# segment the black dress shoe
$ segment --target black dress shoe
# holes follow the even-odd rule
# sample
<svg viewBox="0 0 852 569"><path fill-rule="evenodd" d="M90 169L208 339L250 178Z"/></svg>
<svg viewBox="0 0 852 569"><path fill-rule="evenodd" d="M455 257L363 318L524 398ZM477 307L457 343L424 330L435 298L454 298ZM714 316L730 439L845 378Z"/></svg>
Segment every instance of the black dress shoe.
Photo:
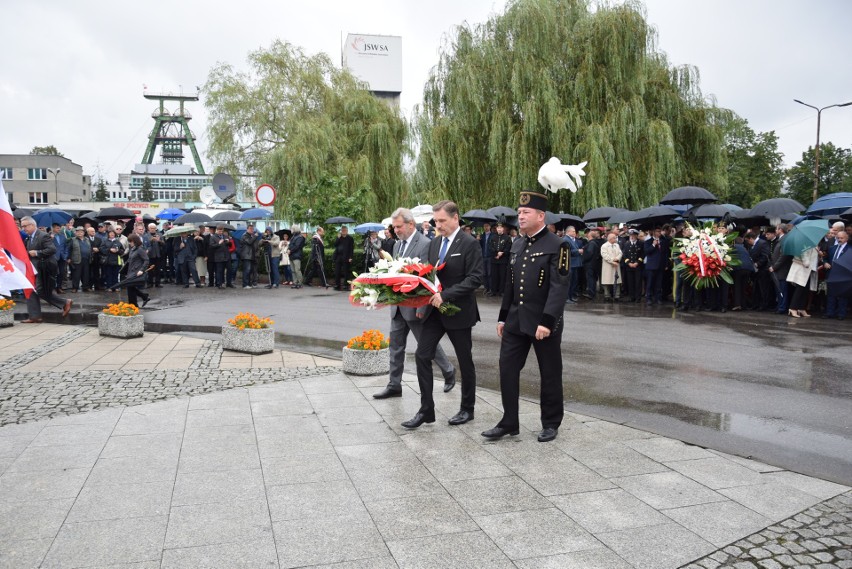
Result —
<svg viewBox="0 0 852 569"><path fill-rule="evenodd" d="M538 442L547 442L551 441L555 439L557 435L558 429L551 427L547 427L540 432L538 436Z"/></svg>
<svg viewBox="0 0 852 569"><path fill-rule="evenodd" d="M445 380L443 391L446 393L452 390L456 383L455 375L454 375L450 378Z"/></svg>
<svg viewBox="0 0 852 569"><path fill-rule="evenodd" d="M145 297L147 298L144 298L140 308L144 308L149 302L150 301L150 297Z"/></svg>
<svg viewBox="0 0 852 569"><path fill-rule="evenodd" d="M464 410L460 410L458 413L448 420L449 425L460 425L468 422L473 420L474 416L473 412Z"/></svg>
<svg viewBox="0 0 852 569"><path fill-rule="evenodd" d="M519 434L519 429L508 429L500 426L496 426L491 429L485 431L480 434L487 439L499 439L506 435L515 436Z"/></svg>
<svg viewBox="0 0 852 569"><path fill-rule="evenodd" d="M387 386L383 391L374 394L372 398L379 399L383 399L395 397L401 397L402 393L401 388L397 389L393 389Z"/></svg>
<svg viewBox="0 0 852 569"><path fill-rule="evenodd" d="M400 424L407 429L416 429L424 423L434 423L435 419L434 414L428 416L421 412L417 412L413 418Z"/></svg>

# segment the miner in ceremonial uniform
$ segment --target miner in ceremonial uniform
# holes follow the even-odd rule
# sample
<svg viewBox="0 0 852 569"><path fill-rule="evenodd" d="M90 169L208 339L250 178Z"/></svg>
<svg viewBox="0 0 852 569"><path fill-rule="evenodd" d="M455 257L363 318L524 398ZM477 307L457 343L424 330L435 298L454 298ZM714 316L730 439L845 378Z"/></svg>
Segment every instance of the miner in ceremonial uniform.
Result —
<svg viewBox="0 0 852 569"><path fill-rule="evenodd" d="M564 415L563 398L561 340L564 308L570 285L570 246L548 230L544 222L547 205L547 195L525 190L520 196L518 212L519 227L523 237L513 242L509 262L509 277L503 292L503 299L498 319L497 333L501 340L499 364L501 393L504 414L497 426L482 433L485 438L493 439L519 434L519 388L520 374L532 345L535 351L541 376L540 403L542 430L538 436L540 442L552 441L556 436Z"/></svg>

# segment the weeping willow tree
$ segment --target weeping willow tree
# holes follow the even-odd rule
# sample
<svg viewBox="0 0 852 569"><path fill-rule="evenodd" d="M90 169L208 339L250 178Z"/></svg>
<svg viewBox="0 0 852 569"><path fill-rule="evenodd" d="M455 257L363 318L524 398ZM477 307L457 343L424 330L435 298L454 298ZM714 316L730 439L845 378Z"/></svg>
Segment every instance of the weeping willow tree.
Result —
<svg viewBox="0 0 852 569"><path fill-rule="evenodd" d="M403 158L407 148L407 125L397 110L378 100L347 70L335 67L326 54L308 55L294 45L276 41L269 49L252 52L248 58L250 71L238 72L230 64L220 64L211 70L205 86L205 103L210 115L208 126L209 155L221 167L238 175L256 175L280 189L274 209L279 216L291 218L317 205L303 202L307 199L332 202L335 198L316 192L303 192L298 189L332 187L324 182L329 179L342 180L343 187L335 190L364 197L356 212L350 206L346 214L367 218L382 215L388 203L403 203L407 197L407 186L403 174Z"/></svg>
<svg viewBox="0 0 852 569"><path fill-rule="evenodd" d="M722 125L730 114L705 100L698 87L698 72L692 67L672 67L655 47L655 33L646 23L641 6L632 4L592 9L582 0L516 0L509 3L504 13L481 25L457 27L425 86L423 103L411 120L420 153L413 179L414 191L434 197L451 197L466 207L513 204L519 189L536 185L538 167L553 155L567 163L589 162L584 187L575 196L564 190L550 209L581 213L595 206L638 208L654 204L669 190L688 183L719 191L726 185Z"/></svg>

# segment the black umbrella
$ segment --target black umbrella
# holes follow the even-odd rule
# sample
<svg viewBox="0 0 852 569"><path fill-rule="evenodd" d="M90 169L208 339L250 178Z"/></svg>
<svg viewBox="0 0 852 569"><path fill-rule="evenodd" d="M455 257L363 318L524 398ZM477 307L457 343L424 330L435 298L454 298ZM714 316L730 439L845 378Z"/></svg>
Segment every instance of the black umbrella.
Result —
<svg viewBox="0 0 852 569"><path fill-rule="evenodd" d="M629 211L623 208L609 207L600 207L589 210L583 217L583 222L594 222L607 221L614 215L618 213L627 211Z"/></svg>
<svg viewBox="0 0 852 569"><path fill-rule="evenodd" d="M789 198L772 198L760 202L750 209L752 217L779 218L785 214L800 212L806 208L797 201Z"/></svg>
<svg viewBox="0 0 852 569"><path fill-rule="evenodd" d="M847 221L852 221L852 208L850 208L840 214L839 213L839 217Z"/></svg>
<svg viewBox="0 0 852 569"><path fill-rule="evenodd" d="M680 217L680 213L676 210L670 207L662 205L648 207L633 214L625 223L646 225L650 225L668 222Z"/></svg>
<svg viewBox="0 0 852 569"><path fill-rule="evenodd" d="M718 220L723 218L732 211L729 208L723 205L706 203L691 208L684 213L683 217L693 220L702 219L713 219Z"/></svg>
<svg viewBox="0 0 852 569"><path fill-rule="evenodd" d="M494 206L496 207L489 208L486 212L492 215L499 219L501 217L517 217L518 215L517 210L504 206Z"/></svg>
<svg viewBox="0 0 852 569"><path fill-rule="evenodd" d="M630 218L634 216L637 213L629 210L625 210L614 214L606 221L610 224L618 224L627 223Z"/></svg>
<svg viewBox="0 0 852 569"><path fill-rule="evenodd" d="M221 222L215 222L212 226L216 228L217 229L221 228L228 231L235 231L238 229L237 228L229 224L219 221Z"/></svg>
<svg viewBox="0 0 852 569"><path fill-rule="evenodd" d="M98 217L98 213L93 211L82 215L77 218L79 220L83 220L91 222L96 222L100 221Z"/></svg>
<svg viewBox="0 0 852 569"><path fill-rule="evenodd" d="M332 225L341 224L346 224L355 223L355 220L349 217L341 216L335 216L337 217L332 217L325 220L325 224L334 224Z"/></svg>
<svg viewBox="0 0 852 569"><path fill-rule="evenodd" d="M760 225L767 224L768 220L765 216L761 216L753 214L751 209L743 209L745 210L735 211L726 215L726 221L728 221L741 226L750 227Z"/></svg>
<svg viewBox="0 0 852 569"><path fill-rule="evenodd" d="M142 222L146 224L146 225L150 223L155 223L158 221L157 218L152 216L148 214L143 214L142 217Z"/></svg>
<svg viewBox="0 0 852 569"><path fill-rule="evenodd" d="M569 214L561 214L555 214L559 217L559 221L555 224L558 229L565 229L569 226L573 226L578 230L586 226L584 220L576 216Z"/></svg>
<svg viewBox="0 0 852 569"><path fill-rule="evenodd" d="M26 216L32 216L36 211L26 208L18 207L14 210L13 215L15 219L20 219Z"/></svg>
<svg viewBox="0 0 852 569"><path fill-rule="evenodd" d="M175 219L173 223L176 225L181 225L189 223L199 224L212 221L212 219L208 215L201 213L187 213Z"/></svg>
<svg viewBox="0 0 852 569"><path fill-rule="evenodd" d="M684 186L670 191L659 203L662 205L680 205L691 204L689 205L717 202L718 198L706 189L695 186Z"/></svg>
<svg viewBox="0 0 852 569"><path fill-rule="evenodd" d="M549 211L545 212L545 220L544 218L545 225L553 225L558 226L563 221L560 215Z"/></svg>
<svg viewBox="0 0 852 569"><path fill-rule="evenodd" d="M462 218L470 222L491 223L495 223L498 219L493 215L484 210L479 209L475 209L469 211L462 215Z"/></svg>
<svg viewBox="0 0 852 569"><path fill-rule="evenodd" d="M108 208L103 208L97 213L97 217L102 220L116 220L135 219L136 214L128 209L119 207L106 207Z"/></svg>
<svg viewBox="0 0 852 569"><path fill-rule="evenodd" d="M236 221L241 219L241 215L240 212L232 210L226 210L215 214L213 217L213 220L220 221Z"/></svg>
<svg viewBox="0 0 852 569"><path fill-rule="evenodd" d="M832 261L828 277L826 280L829 294L844 297L848 297L852 296L852 251L847 250L837 259ZM849 248L849 244L847 244L847 249Z"/></svg>
<svg viewBox="0 0 852 569"><path fill-rule="evenodd" d="M285 235L289 238L292 237L292 231L289 229L282 229L275 232L275 234L279 236L279 238L283 239Z"/></svg>

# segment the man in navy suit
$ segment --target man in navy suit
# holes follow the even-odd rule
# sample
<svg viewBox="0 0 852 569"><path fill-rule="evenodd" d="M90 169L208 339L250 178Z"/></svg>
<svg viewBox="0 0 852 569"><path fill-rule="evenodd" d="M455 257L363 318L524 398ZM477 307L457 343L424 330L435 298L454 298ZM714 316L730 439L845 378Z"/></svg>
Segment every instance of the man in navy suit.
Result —
<svg viewBox="0 0 852 569"><path fill-rule="evenodd" d="M65 234L62 226L58 223L53 223L51 236L54 241L56 249L55 256L57 263L57 270L54 289L58 293L64 293L62 288L67 271L67 267L70 254L69 246L69 242Z"/></svg>
<svg viewBox="0 0 852 569"><path fill-rule="evenodd" d="M483 225L483 232L479 242L482 250L483 262L483 284L487 294L491 294L499 292L491 289L491 265L490 250L491 242L494 237L491 232L491 224L486 222Z"/></svg>
<svg viewBox="0 0 852 569"><path fill-rule="evenodd" d="M655 304L660 304L662 299L662 278L665 265L668 258L668 248L664 239L660 228L655 228L652 237L646 240L644 244L644 250L645 256L644 265L645 287L646 299L647 305Z"/></svg>
<svg viewBox="0 0 852 569"><path fill-rule="evenodd" d="M827 306L822 318L836 318L839 320L845 320L848 303L848 299L844 296L839 296L833 293L831 284L829 282L828 289ZM826 256L827 261L823 266L828 271L832 270L830 265L845 255L850 255L848 241L848 234L844 231L840 231L836 233L836 244L830 247Z"/></svg>
<svg viewBox="0 0 852 569"><path fill-rule="evenodd" d="M26 235L26 247L30 260L37 272L36 277L36 290L31 293L26 302L27 306L28 318L22 323L43 323L40 300L43 300L56 307L62 309L62 317L67 316L73 303L70 299L61 299L54 294L55 282L57 275L56 243L50 235L38 229L35 221L32 217L26 216L21 219L21 226Z"/></svg>
<svg viewBox="0 0 852 569"><path fill-rule="evenodd" d="M432 363L440 339L446 334L453 345L459 364L461 375L461 403L459 412L448 421L452 425L459 425L474 420L476 373L472 355L472 328L480 319L475 294L483 279L483 263L482 250L475 238L460 230L459 208L453 201L441 201L433 206L433 216L436 226L436 238L431 241L427 261L432 264L443 267L437 273L443 289L431 297L430 303L435 309L424 320L416 355L418 381L421 393L421 407L412 419L401 423L404 428L414 429L423 424L435 422ZM444 302L454 303L461 311L451 316L442 314L439 309Z"/></svg>

